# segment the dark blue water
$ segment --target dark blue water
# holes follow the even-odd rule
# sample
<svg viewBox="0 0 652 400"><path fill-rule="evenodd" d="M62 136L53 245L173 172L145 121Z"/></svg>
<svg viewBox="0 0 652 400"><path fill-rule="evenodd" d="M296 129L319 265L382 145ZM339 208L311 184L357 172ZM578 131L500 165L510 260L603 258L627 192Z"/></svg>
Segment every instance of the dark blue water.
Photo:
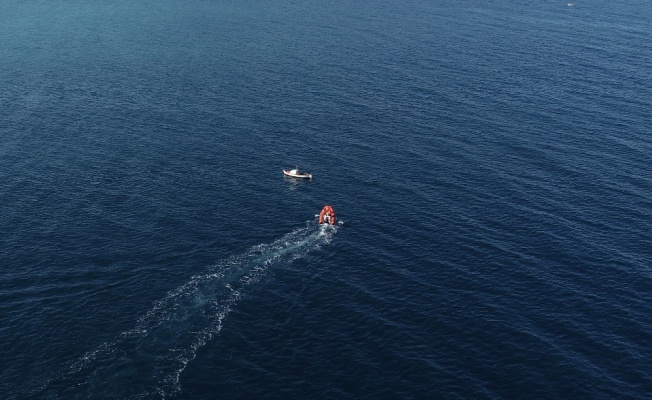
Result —
<svg viewBox="0 0 652 400"><path fill-rule="evenodd" d="M399 398L426 399L647 399L652 389L652 5L642 1L396 1L193 0L183 1L1 1L0 6L0 398L16 399ZM322 231L313 218L325 204L333 205L341 224ZM315 175L311 182L284 178L280 169L296 165Z"/></svg>

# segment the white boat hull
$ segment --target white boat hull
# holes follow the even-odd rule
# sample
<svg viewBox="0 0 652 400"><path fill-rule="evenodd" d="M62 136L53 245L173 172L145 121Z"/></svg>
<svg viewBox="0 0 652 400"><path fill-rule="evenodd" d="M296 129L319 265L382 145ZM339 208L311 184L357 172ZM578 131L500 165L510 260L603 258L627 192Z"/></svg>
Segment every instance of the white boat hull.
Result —
<svg viewBox="0 0 652 400"><path fill-rule="evenodd" d="M296 173L291 170L283 170L284 175L287 176L295 178L304 179L312 179L312 174L302 173Z"/></svg>

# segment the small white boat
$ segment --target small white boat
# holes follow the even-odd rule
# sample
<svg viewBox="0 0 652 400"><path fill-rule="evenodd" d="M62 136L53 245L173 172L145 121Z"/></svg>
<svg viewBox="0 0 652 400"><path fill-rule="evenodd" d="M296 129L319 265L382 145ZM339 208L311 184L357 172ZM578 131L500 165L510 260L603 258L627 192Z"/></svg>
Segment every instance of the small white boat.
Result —
<svg viewBox="0 0 652 400"><path fill-rule="evenodd" d="M289 170L283 170L284 175L291 177L303 179L312 179L312 174L300 171L297 166L297 168Z"/></svg>

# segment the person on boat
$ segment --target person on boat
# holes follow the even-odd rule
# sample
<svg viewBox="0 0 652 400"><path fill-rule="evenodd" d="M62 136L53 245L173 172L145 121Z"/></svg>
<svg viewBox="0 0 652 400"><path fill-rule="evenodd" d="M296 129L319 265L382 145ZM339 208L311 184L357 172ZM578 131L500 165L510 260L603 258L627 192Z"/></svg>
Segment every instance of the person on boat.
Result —
<svg viewBox="0 0 652 400"><path fill-rule="evenodd" d="M330 214L325 214L324 217L324 222L328 224L330 224Z"/></svg>

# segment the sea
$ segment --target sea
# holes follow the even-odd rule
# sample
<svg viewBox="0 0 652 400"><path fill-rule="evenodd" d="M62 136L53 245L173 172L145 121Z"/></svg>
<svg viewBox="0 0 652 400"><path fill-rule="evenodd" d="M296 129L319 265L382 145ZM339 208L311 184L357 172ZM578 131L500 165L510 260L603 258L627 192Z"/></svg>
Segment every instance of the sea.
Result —
<svg viewBox="0 0 652 400"><path fill-rule="evenodd" d="M647 0L325 0L0 0L0 399L652 399L652 3ZM326 204L333 206L338 223L320 227L315 217ZM314 175L310 181L284 177L281 170L297 167Z"/></svg>

